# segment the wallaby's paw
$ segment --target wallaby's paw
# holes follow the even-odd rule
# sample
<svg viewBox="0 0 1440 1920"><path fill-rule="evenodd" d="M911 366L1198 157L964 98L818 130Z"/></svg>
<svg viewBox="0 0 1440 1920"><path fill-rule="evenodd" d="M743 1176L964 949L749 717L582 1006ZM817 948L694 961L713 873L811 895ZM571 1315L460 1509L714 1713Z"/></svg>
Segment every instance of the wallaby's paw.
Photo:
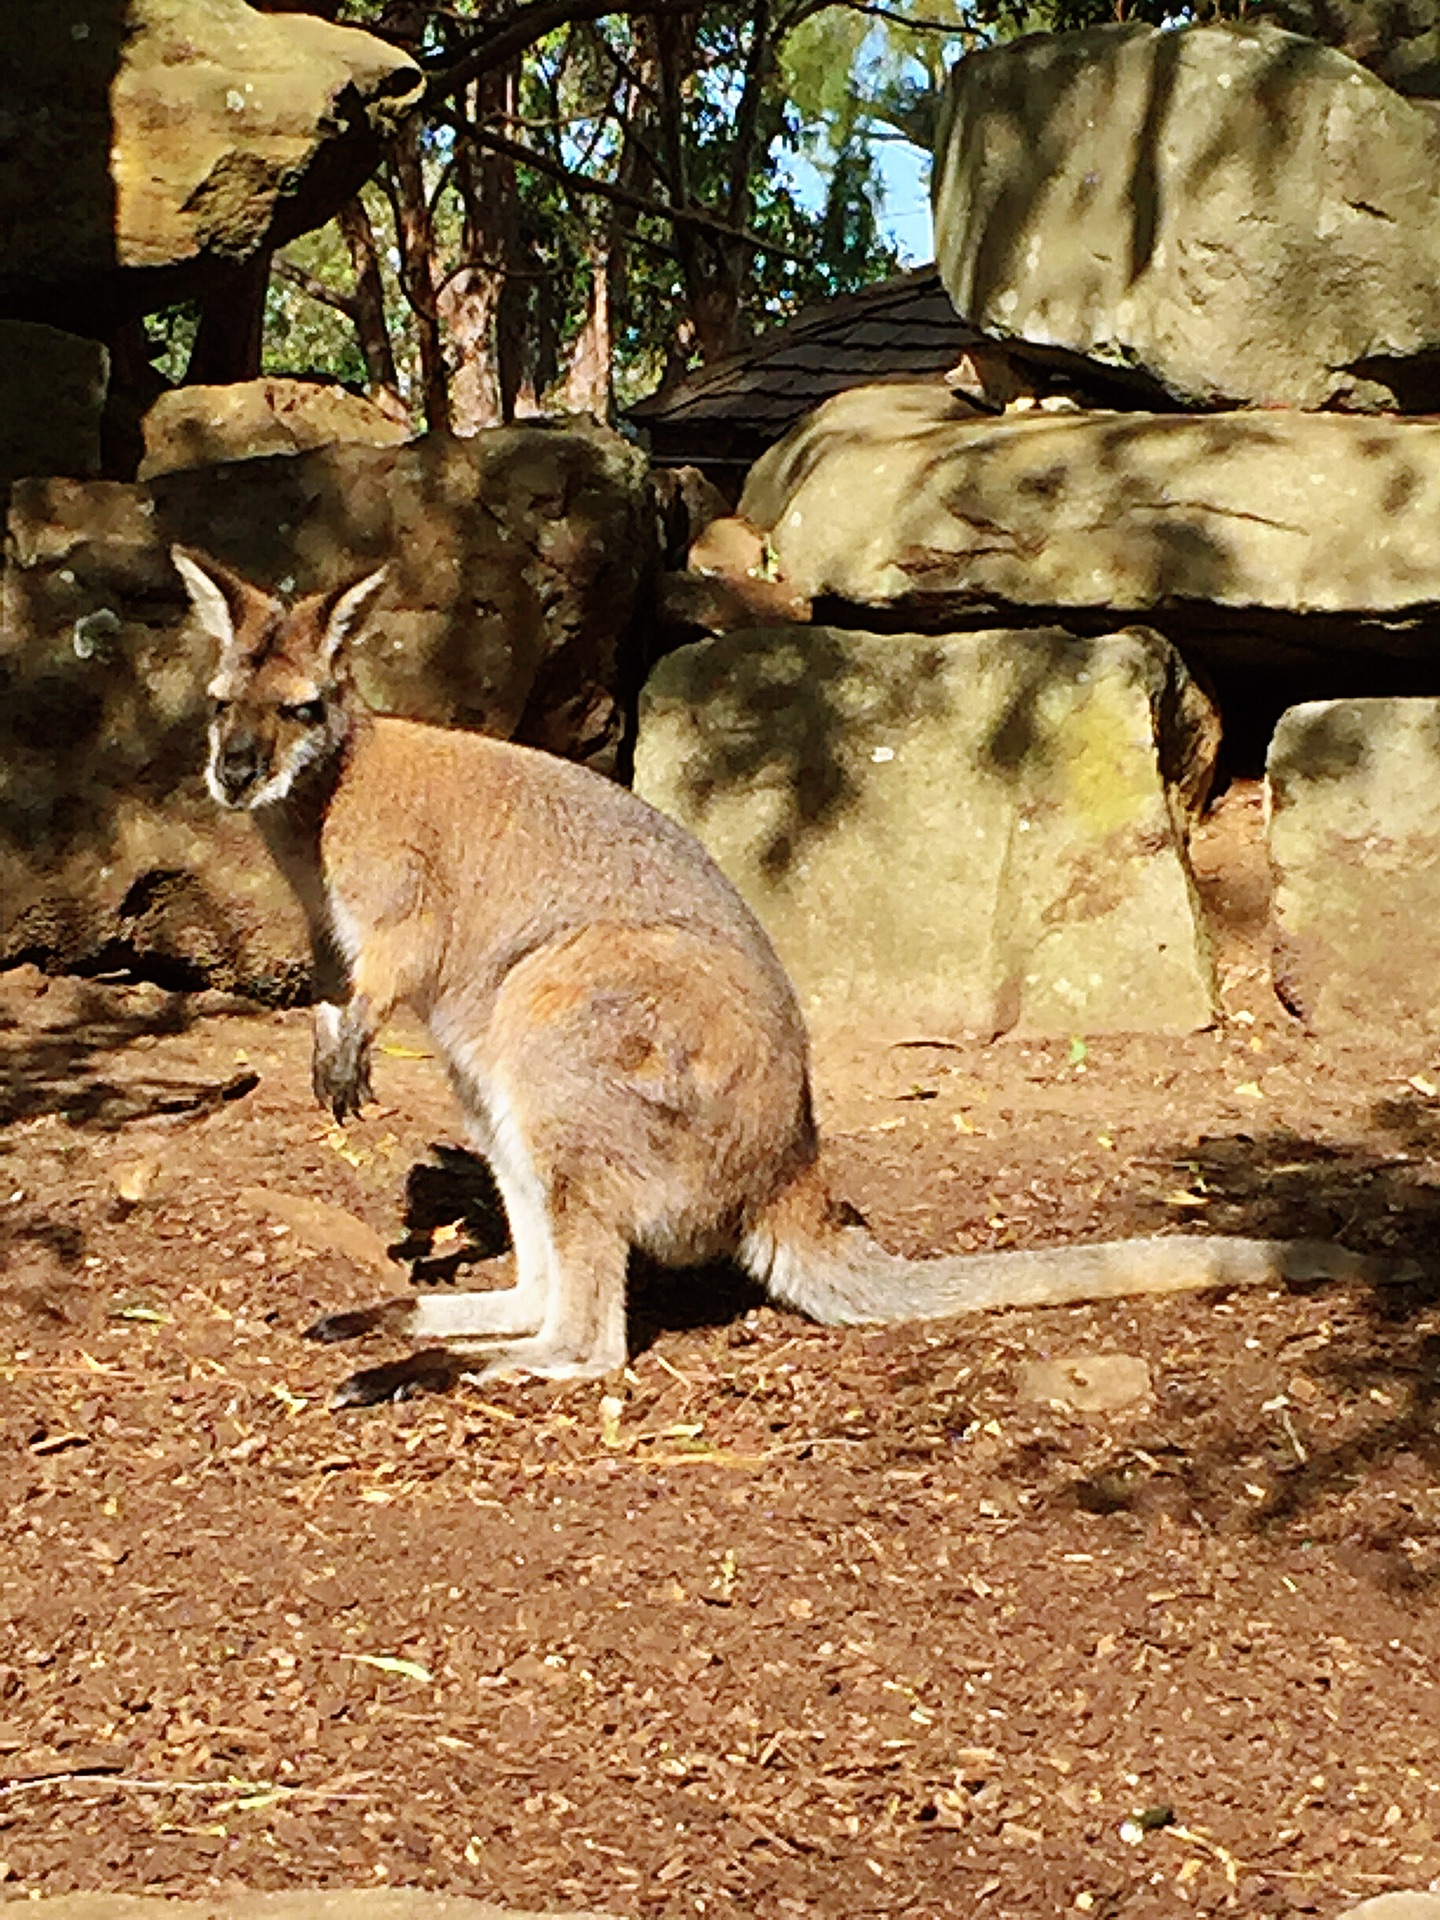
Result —
<svg viewBox="0 0 1440 1920"><path fill-rule="evenodd" d="M354 1036L341 1024L335 1032L317 1025L315 1050L312 1059L312 1087L319 1103L330 1110L337 1122L343 1123L346 1118L360 1113L367 1102L373 1102L368 1043Z"/></svg>
<svg viewBox="0 0 1440 1920"><path fill-rule="evenodd" d="M374 1303L367 1307L324 1315L305 1329L303 1337L322 1343L338 1343L378 1333L405 1334L415 1310L415 1302L407 1296Z"/></svg>
<svg viewBox="0 0 1440 1920"><path fill-rule="evenodd" d="M424 1349L401 1360L356 1372L340 1383L331 1396L330 1408L337 1411L401 1401L428 1392L441 1393L449 1391L468 1369L461 1357L444 1349Z"/></svg>
<svg viewBox="0 0 1440 1920"><path fill-rule="evenodd" d="M324 1069L317 1061L313 1079L315 1095L320 1104L329 1110L337 1123L343 1124L347 1118L360 1115L365 1104L375 1100L367 1068L345 1076Z"/></svg>

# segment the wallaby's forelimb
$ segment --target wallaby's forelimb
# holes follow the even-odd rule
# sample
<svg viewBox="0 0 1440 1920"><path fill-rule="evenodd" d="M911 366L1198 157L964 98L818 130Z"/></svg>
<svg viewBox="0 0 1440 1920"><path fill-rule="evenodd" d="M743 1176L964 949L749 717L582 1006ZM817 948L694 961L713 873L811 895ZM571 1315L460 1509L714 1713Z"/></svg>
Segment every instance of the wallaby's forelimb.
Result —
<svg viewBox="0 0 1440 1920"><path fill-rule="evenodd" d="M380 876L367 881L367 915L363 922L322 892L306 910L311 919L317 981L327 990L315 1010L312 1082L317 1099L341 1122L373 1099L370 1072L370 1047L388 1019L421 985L430 955L429 927L415 862L397 848Z"/></svg>

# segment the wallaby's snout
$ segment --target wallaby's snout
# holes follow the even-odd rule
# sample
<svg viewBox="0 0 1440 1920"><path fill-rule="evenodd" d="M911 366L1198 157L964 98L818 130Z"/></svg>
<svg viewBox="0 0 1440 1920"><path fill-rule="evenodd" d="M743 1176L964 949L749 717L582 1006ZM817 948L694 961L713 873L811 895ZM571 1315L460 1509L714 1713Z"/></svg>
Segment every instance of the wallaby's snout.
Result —
<svg viewBox="0 0 1440 1920"><path fill-rule="evenodd" d="M225 731L222 713L218 713L212 723L207 782L213 795L221 804L231 808L245 808L265 783L266 762L261 741L251 730L244 728L234 731Z"/></svg>
<svg viewBox="0 0 1440 1920"><path fill-rule="evenodd" d="M209 731L209 751L206 780L213 797L229 809L253 809L283 800L305 768L326 757L338 742L337 717L329 700L307 681L297 686L294 670L273 668L268 678L282 681L279 691L259 679L243 698L228 698L219 691L231 685L222 671L213 685L214 708Z"/></svg>

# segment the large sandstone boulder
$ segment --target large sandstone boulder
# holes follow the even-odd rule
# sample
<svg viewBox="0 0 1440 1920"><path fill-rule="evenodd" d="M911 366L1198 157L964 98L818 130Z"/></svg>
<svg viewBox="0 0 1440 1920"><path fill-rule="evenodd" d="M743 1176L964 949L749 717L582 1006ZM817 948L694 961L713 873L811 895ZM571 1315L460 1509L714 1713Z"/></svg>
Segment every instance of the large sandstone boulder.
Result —
<svg viewBox="0 0 1440 1920"><path fill-rule="evenodd" d="M869 387L837 396L805 419L751 468L740 510L768 535L772 559L793 591L818 600L828 597L926 626L975 624L1015 608L1108 623L1116 615L1144 618L1192 644L1213 664L1293 668L1305 659L1440 658L1440 424L1292 413L1016 415L986 422L956 412L940 389Z"/></svg>
<svg viewBox="0 0 1440 1920"><path fill-rule="evenodd" d="M1435 0L1263 0L1256 12L1290 31L1324 41L1369 68L1400 93L1431 99L1440 96L1440 4Z"/></svg>
<svg viewBox="0 0 1440 1920"><path fill-rule="evenodd" d="M0 487L20 476L60 474L91 476L100 471L102 422L109 371L109 355L102 344L42 324L0 319Z"/></svg>
<svg viewBox="0 0 1440 1920"><path fill-rule="evenodd" d="M703 840L767 926L813 1017L912 1030L1192 1030L1213 1018L1212 968L1185 861L1183 784L1193 800L1214 758L1213 715L1167 644L1141 629L1084 641L1054 630L924 638L795 626L737 633L684 648L659 662L642 695L635 787Z"/></svg>
<svg viewBox="0 0 1440 1920"><path fill-rule="evenodd" d="M292 378L270 377L222 385L189 384L160 395L141 421L145 450L138 476L142 481L164 473L237 460L300 452L339 442L391 447L412 439L412 432L366 398L336 384Z"/></svg>
<svg viewBox="0 0 1440 1920"><path fill-rule="evenodd" d="M1385 1028L1440 1029L1440 699L1414 698L1307 702L1286 712L1273 738L1267 768L1270 809L1269 844L1275 879L1276 986L1288 1006L1318 1030L1359 1023Z"/></svg>
<svg viewBox="0 0 1440 1920"><path fill-rule="evenodd" d="M261 583L296 593L341 582L388 561L392 575L355 660L361 690L377 709L526 740L607 769L614 764L637 674L631 646L647 606L655 524L640 454L606 431L512 428L458 440L435 436L394 450L351 446L166 475L146 485L27 480L13 489L0 635L0 959L75 965L138 954L150 969L275 997L298 993L305 981L299 927L246 822L227 820L203 792L204 700L212 653L187 624L188 600L167 556L173 540L202 549Z"/></svg>
<svg viewBox="0 0 1440 1920"><path fill-rule="evenodd" d="M1440 396L1440 129L1432 115L1335 50L1269 26L1193 26L1179 31L1121 25L1009 42L962 59L949 80L937 141L934 186L936 252L945 284L962 316L998 335L1066 351L1136 376L1187 406L1274 405L1427 411Z"/></svg>
<svg viewBox="0 0 1440 1920"><path fill-rule="evenodd" d="M208 267L230 265L325 220L373 167L382 138L419 99L423 75L410 57L374 36L304 14L264 15L238 0L118 0L104 7L75 0L20 5L11 0L0 24L8 57L0 59L0 126L6 129L0 173L0 310L65 321L105 334L107 316L143 310L198 289Z"/></svg>

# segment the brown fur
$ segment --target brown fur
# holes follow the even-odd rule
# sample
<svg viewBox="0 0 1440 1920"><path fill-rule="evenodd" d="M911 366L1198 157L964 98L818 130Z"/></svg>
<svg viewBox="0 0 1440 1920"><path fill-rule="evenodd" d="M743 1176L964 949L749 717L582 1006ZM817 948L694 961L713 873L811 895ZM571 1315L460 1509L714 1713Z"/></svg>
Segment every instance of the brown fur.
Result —
<svg viewBox="0 0 1440 1920"><path fill-rule="evenodd" d="M624 1275L632 1246L675 1264L734 1254L779 1298L828 1323L944 1315L982 1307L1362 1270L1389 1275L1334 1248L1222 1239L1172 1239L916 1262L886 1254L828 1190L812 1115L806 1032L792 987L759 923L696 840L632 794L588 771L512 743L370 715L350 692L342 645L379 585L379 576L290 609L196 556L176 552L198 613L220 644L208 779L222 803L249 808L310 916L319 991L313 1083L320 1098L342 1118L369 1097L369 1046L386 1019L403 1004L428 1022L479 1148L492 1163L513 1230L515 1285L487 1293L421 1297L321 1323L321 1335L339 1337L382 1323L467 1353L482 1374L520 1369L553 1377L600 1375L625 1360ZM341 1388L342 1402L374 1398L407 1382L379 1368Z"/></svg>

